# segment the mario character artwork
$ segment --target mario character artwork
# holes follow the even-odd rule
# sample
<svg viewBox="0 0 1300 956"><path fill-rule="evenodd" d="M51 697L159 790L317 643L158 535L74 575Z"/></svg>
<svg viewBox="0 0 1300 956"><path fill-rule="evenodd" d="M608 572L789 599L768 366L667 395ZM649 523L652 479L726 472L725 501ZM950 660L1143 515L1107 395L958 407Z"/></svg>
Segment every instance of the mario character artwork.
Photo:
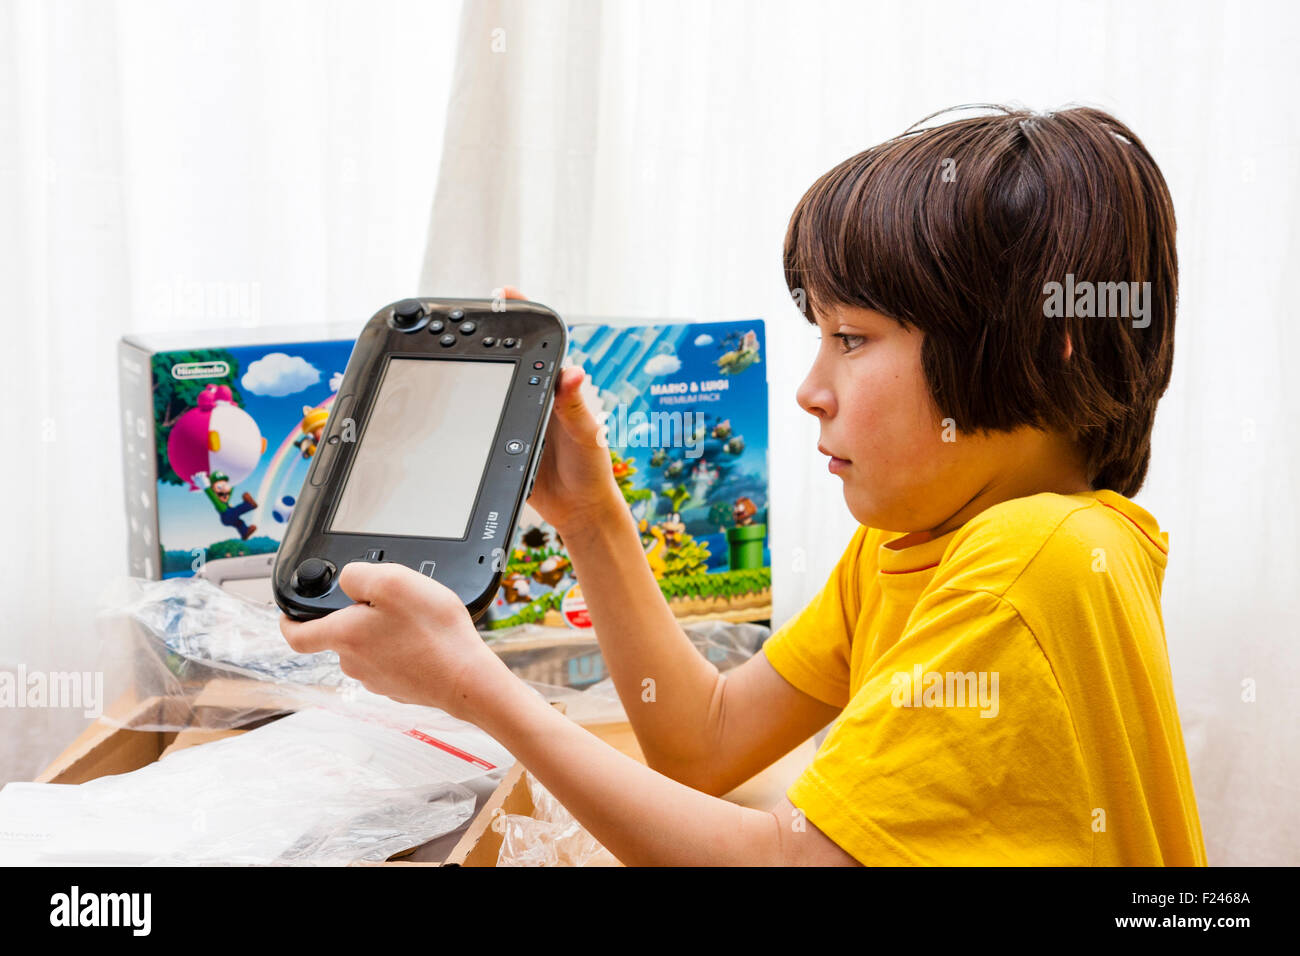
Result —
<svg viewBox="0 0 1300 956"><path fill-rule="evenodd" d="M726 533L729 550L729 564L733 570L750 569L764 566L763 552L767 529L764 521L760 520L758 506L749 496L741 496L734 501L732 509L733 527L729 528Z"/></svg>
<svg viewBox="0 0 1300 956"><path fill-rule="evenodd" d="M301 434L293 443L301 452L302 458L309 459L314 455L319 445L329 414L328 408L320 407L315 407L304 405L302 409L303 417L300 427Z"/></svg>
<svg viewBox="0 0 1300 956"><path fill-rule="evenodd" d="M667 548L666 533L660 524L651 525L646 519L641 519L638 524L642 542L647 561L656 579L663 577L667 570L665 555Z"/></svg>
<svg viewBox="0 0 1300 956"><path fill-rule="evenodd" d="M570 572L571 564L566 555L551 555L542 561L532 575L533 580L548 587L553 588Z"/></svg>
<svg viewBox="0 0 1300 956"><path fill-rule="evenodd" d="M733 504L733 516L736 527L743 527L751 525L758 509L754 502L748 497L740 497Z"/></svg>
<svg viewBox="0 0 1300 956"><path fill-rule="evenodd" d="M746 320L639 325L621 320L573 325L566 360L584 369L583 400L606 428L602 443L608 446L611 474L638 535L646 563L672 614L681 621L763 621L771 618L771 566L767 542L769 425L763 320ZM587 616L569 553L550 526L535 512L520 522L518 546L511 549L498 596L479 627L511 634L517 627L582 628ZM557 679L577 687L572 671Z"/></svg>
<svg viewBox="0 0 1300 956"><path fill-rule="evenodd" d="M738 375L760 361L760 347L755 331L749 330L739 337L739 342L735 348L719 357L716 361L717 368L724 375Z"/></svg>
<svg viewBox="0 0 1300 956"><path fill-rule="evenodd" d="M516 604L529 601L531 597L529 579L524 574L513 573L503 577L502 586L505 604Z"/></svg>
<svg viewBox="0 0 1300 956"><path fill-rule="evenodd" d="M674 512L658 525L663 529L665 545L670 549L678 547L686 530L686 526L682 521L679 513Z"/></svg>

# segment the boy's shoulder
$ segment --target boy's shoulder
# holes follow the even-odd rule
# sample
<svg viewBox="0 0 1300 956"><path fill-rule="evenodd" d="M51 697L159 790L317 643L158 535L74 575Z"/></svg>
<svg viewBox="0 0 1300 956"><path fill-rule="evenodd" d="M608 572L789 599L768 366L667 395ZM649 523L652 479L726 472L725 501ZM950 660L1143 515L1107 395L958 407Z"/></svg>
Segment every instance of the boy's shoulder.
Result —
<svg viewBox="0 0 1300 956"><path fill-rule="evenodd" d="M1081 494L1067 495L1046 492L1002 502L985 510L957 530L945 551L934 584L954 588L988 591L1002 597L1012 586L1030 579L1053 590L1078 590L1112 568L1135 572L1141 569L1162 573L1169 540L1150 514L1130 500L1108 489Z"/></svg>

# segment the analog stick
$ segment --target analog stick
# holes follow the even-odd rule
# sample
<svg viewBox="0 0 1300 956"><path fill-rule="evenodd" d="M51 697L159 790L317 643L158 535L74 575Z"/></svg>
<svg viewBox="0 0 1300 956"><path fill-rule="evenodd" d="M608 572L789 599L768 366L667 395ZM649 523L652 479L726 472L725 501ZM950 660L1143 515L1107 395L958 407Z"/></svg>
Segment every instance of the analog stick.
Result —
<svg viewBox="0 0 1300 956"><path fill-rule="evenodd" d="M393 309L393 324L400 329L410 329L418 325L425 315L423 304L419 300L411 299L400 301Z"/></svg>
<svg viewBox="0 0 1300 956"><path fill-rule="evenodd" d="M328 563L320 559L308 558L300 563L296 570L298 592L306 597L317 597L325 593L329 588L332 578L332 569Z"/></svg>

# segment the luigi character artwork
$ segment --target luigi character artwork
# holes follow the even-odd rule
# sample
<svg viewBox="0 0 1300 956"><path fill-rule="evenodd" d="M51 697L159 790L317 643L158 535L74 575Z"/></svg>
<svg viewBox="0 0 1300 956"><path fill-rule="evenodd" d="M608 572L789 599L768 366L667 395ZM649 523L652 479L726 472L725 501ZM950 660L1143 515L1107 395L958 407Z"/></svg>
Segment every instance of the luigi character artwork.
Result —
<svg viewBox="0 0 1300 956"><path fill-rule="evenodd" d="M243 492L241 504L231 505L233 486L252 472L266 448L266 439L262 436L257 423L244 409L235 404L232 389L227 385L207 384L198 394L195 405L180 416L172 427L167 441L168 459L174 472L188 478L191 489L201 489L210 500L222 524L234 530L242 540L247 540L257 528L242 521L242 516L258 506L251 493Z"/></svg>
<svg viewBox="0 0 1300 956"><path fill-rule="evenodd" d="M257 507L257 503L250 493L244 491L241 504L233 506L229 503L233 487L227 474L217 471L209 475L199 472L192 476L192 481L200 487L211 500L219 515L221 523L237 531L242 539L247 540L256 529L257 525L246 525L242 519L242 515Z"/></svg>

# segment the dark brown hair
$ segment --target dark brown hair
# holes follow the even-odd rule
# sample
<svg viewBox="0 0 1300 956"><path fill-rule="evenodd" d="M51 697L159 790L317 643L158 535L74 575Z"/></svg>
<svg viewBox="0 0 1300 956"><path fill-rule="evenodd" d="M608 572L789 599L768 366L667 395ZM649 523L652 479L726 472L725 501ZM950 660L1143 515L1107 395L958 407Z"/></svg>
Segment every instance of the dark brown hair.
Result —
<svg viewBox="0 0 1300 956"><path fill-rule="evenodd" d="M1140 138L1111 115L1093 108L1072 108L1045 114L999 106L980 106L1000 111L909 131L846 160L822 176L801 199L791 218L783 249L786 282L809 322L830 305L870 308L923 332L922 366L935 405L963 431L1007 431L1022 425L1062 430L1083 450L1092 487L1133 496L1146 478L1155 408L1170 379L1177 289L1174 210L1165 180ZM1049 308L1049 283L1068 283L1150 283L1143 319L1059 314ZM1067 333L1073 354L1064 358Z"/></svg>

